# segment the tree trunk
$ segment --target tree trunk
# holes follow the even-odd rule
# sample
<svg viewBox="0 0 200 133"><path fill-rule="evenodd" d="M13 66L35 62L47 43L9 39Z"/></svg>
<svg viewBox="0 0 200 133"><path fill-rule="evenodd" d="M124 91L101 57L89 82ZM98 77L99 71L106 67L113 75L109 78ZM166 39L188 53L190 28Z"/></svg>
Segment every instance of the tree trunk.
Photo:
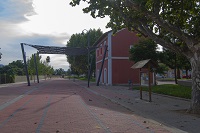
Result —
<svg viewBox="0 0 200 133"><path fill-rule="evenodd" d="M175 53L175 61L174 74L175 78L174 76L175 80L175 84L178 84L177 79L177 69L176 71L177 68L176 55Z"/></svg>
<svg viewBox="0 0 200 133"><path fill-rule="evenodd" d="M174 69L174 72L175 84L179 84L177 82L177 75L176 66Z"/></svg>
<svg viewBox="0 0 200 133"><path fill-rule="evenodd" d="M188 76L188 70L186 68L186 79L190 78Z"/></svg>
<svg viewBox="0 0 200 133"><path fill-rule="evenodd" d="M188 111L192 113L200 114L200 59L198 56L197 58L197 53L195 53L193 58L190 59L190 61L192 69L192 86L191 101L191 105L189 110Z"/></svg>
<svg viewBox="0 0 200 133"><path fill-rule="evenodd" d="M181 79L180 73L180 69L178 67L177 72L177 79Z"/></svg>

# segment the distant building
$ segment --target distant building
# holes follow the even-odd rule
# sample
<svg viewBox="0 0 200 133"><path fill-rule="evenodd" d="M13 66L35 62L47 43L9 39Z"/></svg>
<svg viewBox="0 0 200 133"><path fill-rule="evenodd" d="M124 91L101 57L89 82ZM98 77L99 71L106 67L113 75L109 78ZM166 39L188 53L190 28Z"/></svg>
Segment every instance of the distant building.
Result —
<svg viewBox="0 0 200 133"><path fill-rule="evenodd" d="M131 67L134 63L133 62L129 60L129 50L133 45L138 43L139 39L136 35L136 33L128 31L127 29L123 29L114 34L114 36L112 31L109 31L103 34L98 40L95 44L98 48L96 50L96 80L98 79L101 68L101 66L105 49L105 45L109 46L108 47L102 72L100 80L100 83L108 85L121 84L128 84L129 79L130 80L135 84L139 85L140 84L139 71L138 69L131 69Z"/></svg>

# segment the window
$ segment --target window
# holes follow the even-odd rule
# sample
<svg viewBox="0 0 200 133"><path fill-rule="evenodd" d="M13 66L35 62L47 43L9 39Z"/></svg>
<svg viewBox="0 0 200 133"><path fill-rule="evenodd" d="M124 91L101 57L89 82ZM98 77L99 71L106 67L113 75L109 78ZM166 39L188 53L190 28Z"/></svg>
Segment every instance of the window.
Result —
<svg viewBox="0 0 200 133"><path fill-rule="evenodd" d="M130 49L133 48L133 45L130 45Z"/></svg>

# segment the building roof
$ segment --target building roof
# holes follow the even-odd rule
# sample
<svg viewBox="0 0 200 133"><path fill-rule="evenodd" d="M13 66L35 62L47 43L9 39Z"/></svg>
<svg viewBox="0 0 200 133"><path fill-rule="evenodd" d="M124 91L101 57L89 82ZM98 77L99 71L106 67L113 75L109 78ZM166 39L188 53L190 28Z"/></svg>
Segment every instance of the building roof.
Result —
<svg viewBox="0 0 200 133"><path fill-rule="evenodd" d="M104 38L111 32L113 31L111 30L106 32L100 37L99 38L93 45L93 46L97 46L99 43L100 42L101 42L103 38ZM127 28L122 28L122 29L117 31L115 34L125 29Z"/></svg>
<svg viewBox="0 0 200 133"><path fill-rule="evenodd" d="M93 45L93 46L97 46L101 40L107 36L111 31L112 33L112 30L106 32L100 37L99 38Z"/></svg>
<svg viewBox="0 0 200 133"><path fill-rule="evenodd" d="M152 68L157 68L157 64L150 59L146 59L148 60L143 60L135 63L131 68L133 69L144 68L148 68L148 66L149 62Z"/></svg>

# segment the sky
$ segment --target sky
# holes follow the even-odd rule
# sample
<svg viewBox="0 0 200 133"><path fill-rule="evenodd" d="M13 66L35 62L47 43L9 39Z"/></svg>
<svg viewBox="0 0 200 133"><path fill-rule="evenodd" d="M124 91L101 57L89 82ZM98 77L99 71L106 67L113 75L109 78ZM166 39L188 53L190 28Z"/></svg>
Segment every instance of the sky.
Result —
<svg viewBox="0 0 200 133"><path fill-rule="evenodd" d="M85 29L87 30L92 29L96 29L100 28L104 32L109 31L105 27L109 20L109 18L101 18L93 19L89 14L85 14L82 12L82 8L88 6L83 1L79 6L73 7L69 5L71 0L1 0L0 3L0 51L2 54L2 58L0 64L7 65L7 64L17 60L22 60L22 53L20 43L26 43L35 45L52 46L56 46L61 47L66 46L67 41L69 40L72 34L81 33ZM66 55L42 55L43 61L48 56L50 56L50 65L54 67L54 69L62 68L66 70L70 67L66 59ZM27 59L31 57L31 55L37 52L37 50L29 46L25 46L26 57Z"/></svg>

